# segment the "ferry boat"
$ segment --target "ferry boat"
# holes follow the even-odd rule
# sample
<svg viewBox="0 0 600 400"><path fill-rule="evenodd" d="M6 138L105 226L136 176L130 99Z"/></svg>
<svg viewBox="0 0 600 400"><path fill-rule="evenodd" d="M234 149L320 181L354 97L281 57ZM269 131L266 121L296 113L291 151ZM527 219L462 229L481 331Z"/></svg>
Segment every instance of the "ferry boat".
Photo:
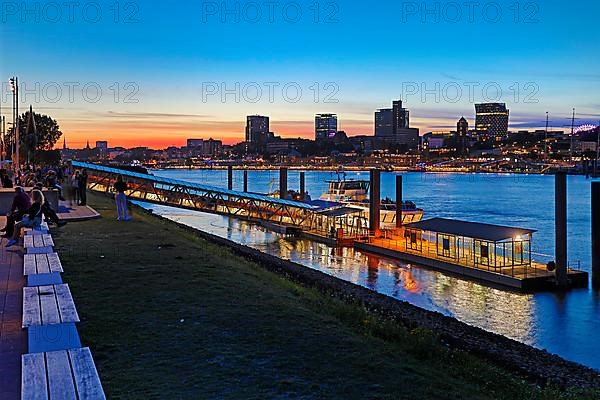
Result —
<svg viewBox="0 0 600 400"><path fill-rule="evenodd" d="M368 216L370 202L369 197L370 182L367 180L353 180L341 179L328 181L328 190L319 198L322 200L342 203L358 207L363 208ZM381 199L381 221L380 226L384 229L392 229L396 227L396 202L388 198ZM402 205L402 214L403 224L406 224L420 221L423 217L424 211L416 206L414 202L408 201L404 201Z"/></svg>

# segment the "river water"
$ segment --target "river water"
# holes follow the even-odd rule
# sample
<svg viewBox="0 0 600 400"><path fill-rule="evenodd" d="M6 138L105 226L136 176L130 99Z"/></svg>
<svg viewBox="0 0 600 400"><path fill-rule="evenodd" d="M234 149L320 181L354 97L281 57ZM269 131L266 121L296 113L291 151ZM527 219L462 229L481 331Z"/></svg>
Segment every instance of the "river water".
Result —
<svg viewBox="0 0 600 400"><path fill-rule="evenodd" d="M578 289L563 293L520 294L497 289L435 271L346 248L341 250L308 240L287 238L258 226L232 218L154 205L145 205L161 215L280 257L291 260L429 310L437 311L465 322L557 354L563 357L600 370L600 293L591 289ZM541 175L404 173L404 199L413 201L425 211L425 218L442 217L536 229L533 240L534 259L543 263L553 259L554 225L554 177ZM572 265L580 265L582 270L591 271L591 246L590 181L580 176L568 177L569 259ZM157 175L221 187L227 187L227 170L167 170L152 172ZM249 171L249 191L263 193L278 189L278 171ZM327 189L327 180L338 178L334 172L306 171L306 188L314 199ZM382 173L382 197L395 198L395 173ZM289 171L289 189L297 189L299 185L299 172ZM242 171L234 171L234 190L241 190L243 183ZM368 172L350 172L346 178L368 179Z"/></svg>

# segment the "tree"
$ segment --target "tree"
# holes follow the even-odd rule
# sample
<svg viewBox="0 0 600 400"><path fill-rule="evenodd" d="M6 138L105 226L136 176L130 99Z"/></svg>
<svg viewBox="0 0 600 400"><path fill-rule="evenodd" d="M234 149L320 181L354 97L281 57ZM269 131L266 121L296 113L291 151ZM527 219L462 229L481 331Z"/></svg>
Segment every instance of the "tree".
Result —
<svg viewBox="0 0 600 400"><path fill-rule="evenodd" d="M26 152L34 145L36 150L52 150L54 146L58 141L62 135L59 124L54 119L47 115L33 113L36 129L35 138L34 138L27 134L27 124L29 117L29 110L19 118L20 147ZM14 143L14 130L11 129L7 138L7 143L10 144Z"/></svg>

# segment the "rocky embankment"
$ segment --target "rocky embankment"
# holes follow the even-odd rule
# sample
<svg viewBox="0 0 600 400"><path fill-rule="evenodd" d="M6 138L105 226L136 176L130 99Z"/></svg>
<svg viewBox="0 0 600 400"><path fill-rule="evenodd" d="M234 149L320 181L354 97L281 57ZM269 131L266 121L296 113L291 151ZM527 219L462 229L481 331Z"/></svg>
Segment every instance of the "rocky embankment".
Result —
<svg viewBox="0 0 600 400"><path fill-rule="evenodd" d="M310 268L266 254L254 249L190 227L180 223L172 222L208 241L228 247L237 254L258 264L267 269L304 286L314 288L327 295L348 302L361 304L370 312L389 320L394 320L409 329L421 328L430 330L439 336L442 341L450 346L482 357L495 364L522 375L541 385L554 384L564 388L589 388L600 390L600 373L592 369L564 359L558 356L505 337L467 324L450 317L414 306L406 302L392 298Z"/></svg>

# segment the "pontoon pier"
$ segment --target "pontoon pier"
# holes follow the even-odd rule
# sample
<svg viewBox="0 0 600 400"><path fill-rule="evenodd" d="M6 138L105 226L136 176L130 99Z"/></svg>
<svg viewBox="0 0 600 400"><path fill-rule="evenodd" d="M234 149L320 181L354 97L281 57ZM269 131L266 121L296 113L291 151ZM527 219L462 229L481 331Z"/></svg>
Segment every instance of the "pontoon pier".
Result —
<svg viewBox="0 0 600 400"><path fill-rule="evenodd" d="M360 250L432 268L491 285L526 291L556 289L556 274L551 265L540 264L531 259L531 243L534 230L437 218L405 224L391 229L380 229L379 218L367 218L380 212L381 202L371 200L368 212L362 207L354 207L350 204L339 203L320 200L307 202L276 198L265 195L231 190L87 163L73 161L72 166L88 170L88 189L111 194L113 185L120 174L129 184L128 199L204 212L225 215L252 221L284 234L299 234L330 245L353 246ZM561 287L586 287L588 283L588 272L571 269L565 267L561 270L566 273L566 284ZM373 170L372 183L379 185L378 170ZM401 206L394 211L400 220L405 220ZM280 178L287 187L287 176ZM228 174L230 188L232 173ZM247 188L247 174L243 187ZM287 175L287 169L281 173Z"/></svg>

